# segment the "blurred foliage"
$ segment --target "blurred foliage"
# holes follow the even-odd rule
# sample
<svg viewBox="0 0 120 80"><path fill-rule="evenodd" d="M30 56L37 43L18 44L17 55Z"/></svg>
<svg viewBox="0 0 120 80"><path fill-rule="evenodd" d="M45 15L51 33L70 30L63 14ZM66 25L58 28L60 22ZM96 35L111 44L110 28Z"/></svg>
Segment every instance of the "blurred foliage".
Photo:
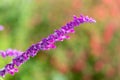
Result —
<svg viewBox="0 0 120 80"><path fill-rule="evenodd" d="M48 36L50 34L56 29L58 29L67 22L71 20L72 15L77 15L78 17L80 13L91 16L92 17L96 19L97 23L95 24L86 24L82 25L78 28L76 28L76 33L74 34L69 34L71 35L71 39L66 41L56 43L57 47L56 49L47 51L40 51L36 57L30 59L30 60L20 67L20 71L13 76L12 76L8 74L4 79L5 80L120 80L120 58L119 60L120 54L120 26L119 22L120 17L119 12L120 14L120 0L0 0L0 25L4 26L6 28L2 31L0 31L0 48L1 50L5 50L9 48L17 49L23 51L27 49L30 45L39 41L43 38ZM0 57L0 68L1 68L11 60L11 58L4 59Z"/></svg>

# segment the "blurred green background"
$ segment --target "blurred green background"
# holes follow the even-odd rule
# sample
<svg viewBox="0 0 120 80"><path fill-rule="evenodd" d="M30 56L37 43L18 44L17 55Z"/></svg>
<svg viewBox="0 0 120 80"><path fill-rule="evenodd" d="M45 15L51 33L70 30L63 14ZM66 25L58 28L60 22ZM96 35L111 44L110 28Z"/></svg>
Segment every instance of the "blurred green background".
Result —
<svg viewBox="0 0 120 80"><path fill-rule="evenodd" d="M120 0L0 0L0 25L4 26L5 29L2 31L0 31L0 48L1 50L5 50L9 48L16 49L23 51L25 51L31 44L36 43L42 39L42 38L46 37L50 34L56 29L58 29L67 22L71 20L73 15L77 15L78 17L82 12L82 14L90 16L96 19L97 23L93 24L84 24L77 28L75 28L76 32L75 34L70 34L71 38L70 40L64 40L66 41L56 43L57 47L57 48L52 50L46 51L41 51L33 58L32 58L24 64L19 68L19 72L12 76L8 74L6 76L3 80L120 80L120 23ZM4 67L3 66L11 61L11 58L4 59L0 56L0 68Z"/></svg>

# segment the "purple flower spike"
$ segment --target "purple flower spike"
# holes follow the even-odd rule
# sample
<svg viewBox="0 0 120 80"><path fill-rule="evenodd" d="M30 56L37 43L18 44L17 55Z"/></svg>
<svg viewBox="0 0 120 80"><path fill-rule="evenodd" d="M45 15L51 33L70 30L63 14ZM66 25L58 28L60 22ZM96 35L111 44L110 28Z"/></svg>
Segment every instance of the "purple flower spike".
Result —
<svg viewBox="0 0 120 80"><path fill-rule="evenodd" d="M5 51L0 50L0 55L4 58L8 57L6 56L15 57L20 56L23 52L15 50L9 49L8 49Z"/></svg>
<svg viewBox="0 0 120 80"><path fill-rule="evenodd" d="M47 37L47 38L42 39L42 41L41 41L36 44L34 44L28 48L25 52L21 52L16 50L13 50L9 49L5 51L0 51L0 55L3 57L9 56L13 56L15 57L10 64L8 64L3 68L5 69L0 70L0 76L4 77L6 73L8 73L12 75L14 75L15 72L18 72L18 69L15 68L15 66L19 66L18 67L28 60L29 60L30 57L34 57L38 52L38 51L43 50L47 50L56 48L55 44L54 46L55 42L59 41L63 41L65 39L70 39L70 37L66 34L70 33L74 33L75 32L74 29L76 27L83 23L93 23L97 22L92 18L87 17L89 16L85 16L81 15L80 17L76 17L75 15L73 20L69 22L58 30L55 30L55 32Z"/></svg>

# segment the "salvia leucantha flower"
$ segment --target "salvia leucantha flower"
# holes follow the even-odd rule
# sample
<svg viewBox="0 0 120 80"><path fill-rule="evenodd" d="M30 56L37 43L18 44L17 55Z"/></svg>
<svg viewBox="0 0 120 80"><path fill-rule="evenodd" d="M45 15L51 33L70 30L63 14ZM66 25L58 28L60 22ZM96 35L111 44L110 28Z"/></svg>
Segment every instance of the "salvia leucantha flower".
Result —
<svg viewBox="0 0 120 80"><path fill-rule="evenodd" d="M2 55L2 57L10 56L14 56L13 60L2 69L0 71L0 76L4 77L6 75L4 74L10 73L8 74L14 75L15 72L18 72L18 68L17 70L16 66L18 67L25 62L31 57L33 57L39 52L37 51L43 50L47 50L51 49L56 48L55 43L55 42L60 41L64 41L62 40L71 38L66 34L70 33L74 33L75 32L74 29L76 27L83 23L93 23L97 22L92 18L90 18L87 16L80 15L82 16L78 17L74 16L74 19L66 24L67 25L62 26L60 29L56 30L55 31L54 33L49 35L48 37L43 39L39 42L35 44L34 44L28 48L25 52L22 52L15 50L8 49L7 51L0 51L0 55Z"/></svg>

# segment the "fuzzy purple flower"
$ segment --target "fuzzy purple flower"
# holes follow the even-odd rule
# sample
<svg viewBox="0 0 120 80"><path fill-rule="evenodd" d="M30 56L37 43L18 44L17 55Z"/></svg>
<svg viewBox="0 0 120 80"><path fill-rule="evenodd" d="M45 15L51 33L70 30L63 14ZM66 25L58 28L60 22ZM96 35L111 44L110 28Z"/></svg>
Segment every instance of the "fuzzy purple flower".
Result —
<svg viewBox="0 0 120 80"><path fill-rule="evenodd" d="M6 56L15 57L20 56L23 52L15 50L9 49L5 50L7 51L0 50L0 55L4 58L8 57Z"/></svg>
<svg viewBox="0 0 120 80"><path fill-rule="evenodd" d="M13 56L13 53L15 57L14 59L13 59L11 63L7 64L1 71L0 69L0 76L3 76L4 77L6 73L8 73L12 75L14 75L15 72L18 72L18 69L15 68L15 66L19 67L21 65L25 62L31 57L33 57L39 52L37 51L43 50L47 50L51 49L56 48L55 43L55 42L60 41L64 41L62 40L71 38L66 34L70 33L74 33L75 32L74 29L76 27L83 23L88 23L86 22L91 23L95 23L96 21L94 19L90 18L87 16L80 15L82 16L78 17L74 16L74 19L66 24L67 25L62 26L59 30L54 30L56 31L52 34L50 34L47 38L41 39L43 40L39 42L35 44L34 44L31 46L24 52L23 53L18 51L17 53L16 51L17 54L14 53L14 51L13 52L9 50L10 51L3 52L5 51L1 51L0 54L4 57L8 56L6 55ZM18 55L19 54L21 55Z"/></svg>

